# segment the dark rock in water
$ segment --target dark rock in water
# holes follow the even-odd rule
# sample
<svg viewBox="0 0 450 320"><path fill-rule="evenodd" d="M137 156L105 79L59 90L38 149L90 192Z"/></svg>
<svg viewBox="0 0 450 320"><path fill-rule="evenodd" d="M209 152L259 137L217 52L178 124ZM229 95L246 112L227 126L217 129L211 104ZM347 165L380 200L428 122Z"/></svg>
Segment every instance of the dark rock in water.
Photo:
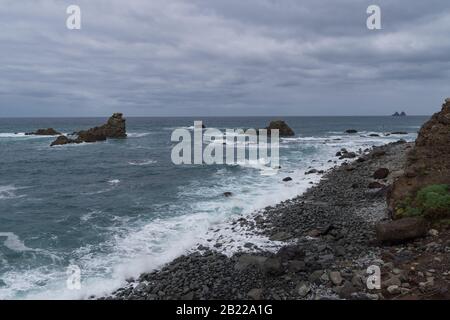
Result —
<svg viewBox="0 0 450 320"><path fill-rule="evenodd" d="M391 115L396 117L399 116L406 116L406 114L403 110L401 113L397 112L396 112L393 114Z"/></svg>
<svg viewBox="0 0 450 320"><path fill-rule="evenodd" d="M385 243L399 243L414 239L425 235L427 231L427 225L425 221L421 218L405 218L389 222L379 223L376 226L376 232L378 241Z"/></svg>
<svg viewBox="0 0 450 320"><path fill-rule="evenodd" d="M38 129L37 131L28 133L25 133L25 135L39 135L48 136L61 135L61 133L52 128L48 128L46 129Z"/></svg>
<svg viewBox="0 0 450 320"><path fill-rule="evenodd" d="M54 146L70 144L75 143L81 143L76 140L70 139L67 137L63 135L62 135L58 137L57 138L56 140L52 142L50 146Z"/></svg>
<svg viewBox="0 0 450 320"><path fill-rule="evenodd" d="M224 191L223 196L227 197L231 197L233 195L232 192L225 192Z"/></svg>
<svg viewBox="0 0 450 320"><path fill-rule="evenodd" d="M363 157L359 157L356 161L360 163L364 162L367 160Z"/></svg>
<svg viewBox="0 0 450 320"><path fill-rule="evenodd" d="M310 170L305 172L305 175L314 174L314 173L318 173L318 170L316 169L312 169Z"/></svg>
<svg viewBox="0 0 450 320"><path fill-rule="evenodd" d="M378 134L369 134L370 137L380 137L380 135Z"/></svg>
<svg viewBox="0 0 450 320"><path fill-rule="evenodd" d="M345 154L344 152L340 158L341 159L349 159L356 158L356 156L357 156L355 152L346 152Z"/></svg>
<svg viewBox="0 0 450 320"><path fill-rule="evenodd" d="M270 134L271 130L274 129L278 129L279 131L279 136L282 137L294 136L295 135L294 131L283 121L281 120L277 120L275 121L271 121L268 127L265 128L268 130L268 134Z"/></svg>
<svg viewBox="0 0 450 320"><path fill-rule="evenodd" d="M79 139L85 142L90 142L101 141L106 140L106 138L127 138L126 130L125 119L123 119L122 113L114 113L103 126L92 128L88 130L78 132Z"/></svg>
<svg viewBox="0 0 450 320"><path fill-rule="evenodd" d="M287 177L285 178L281 181L286 182L294 180L290 177Z"/></svg>
<svg viewBox="0 0 450 320"><path fill-rule="evenodd" d="M391 132L391 134L400 135L406 135L409 133L407 132L401 131L397 131L395 132Z"/></svg>
<svg viewBox="0 0 450 320"><path fill-rule="evenodd" d="M385 187L385 185L375 181L376 182L373 182L369 183L368 188L371 189L380 189Z"/></svg>
<svg viewBox="0 0 450 320"><path fill-rule="evenodd" d="M108 119L107 123L99 127L95 127L84 131L77 132L78 137L75 139L64 138L58 137L50 146L61 145L71 143L80 143L84 142L89 143L100 141L104 141L108 138L127 138L125 120L122 116L122 113L115 113Z"/></svg>
<svg viewBox="0 0 450 320"><path fill-rule="evenodd" d="M390 172L389 169L385 168L380 168L374 172L373 177L375 179L384 179L388 176Z"/></svg>
<svg viewBox="0 0 450 320"><path fill-rule="evenodd" d="M349 129L345 131L345 133L352 134L359 132L358 131L354 129Z"/></svg>

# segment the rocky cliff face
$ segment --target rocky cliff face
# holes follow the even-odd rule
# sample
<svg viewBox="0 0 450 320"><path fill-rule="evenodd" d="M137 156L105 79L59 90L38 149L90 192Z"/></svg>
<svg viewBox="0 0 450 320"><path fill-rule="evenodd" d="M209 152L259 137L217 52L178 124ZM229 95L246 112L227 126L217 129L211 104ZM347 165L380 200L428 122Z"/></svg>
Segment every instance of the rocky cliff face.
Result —
<svg viewBox="0 0 450 320"><path fill-rule="evenodd" d="M107 123L99 127L95 127L84 131L77 132L76 135L79 136L75 139L71 139L65 136L60 136L53 142L52 142L51 146L68 144L75 143L80 143L84 142L89 143L106 140L108 138L127 138L125 120L123 117L122 113L115 113L108 119Z"/></svg>
<svg viewBox="0 0 450 320"><path fill-rule="evenodd" d="M388 206L393 218L399 218L402 213L400 208L405 202L415 198L417 192L426 186L433 185L450 185L450 98L446 98L441 111L433 115L431 119L423 125L419 132L415 146L409 154L405 169L404 175L398 178L394 183L388 195Z"/></svg>

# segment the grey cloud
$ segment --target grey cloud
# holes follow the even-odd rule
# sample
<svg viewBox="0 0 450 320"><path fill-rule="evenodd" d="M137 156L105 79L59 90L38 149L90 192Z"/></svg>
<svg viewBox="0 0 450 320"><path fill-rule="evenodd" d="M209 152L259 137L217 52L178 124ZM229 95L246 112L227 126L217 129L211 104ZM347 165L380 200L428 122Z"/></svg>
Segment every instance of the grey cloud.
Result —
<svg viewBox="0 0 450 320"><path fill-rule="evenodd" d="M400 103L408 113L428 114L438 108L442 98L447 95L450 65L450 5L447 0L411 1L378 0L382 13L383 30L369 31L365 26L367 6L373 1L337 0L245 0L150 0L78 0L82 13L82 31L70 31L65 28L65 8L74 1L41 0L7 1L0 9L0 19L4 26L0 31L0 116L87 116L105 115L118 109L129 115L237 115L388 114Z"/></svg>

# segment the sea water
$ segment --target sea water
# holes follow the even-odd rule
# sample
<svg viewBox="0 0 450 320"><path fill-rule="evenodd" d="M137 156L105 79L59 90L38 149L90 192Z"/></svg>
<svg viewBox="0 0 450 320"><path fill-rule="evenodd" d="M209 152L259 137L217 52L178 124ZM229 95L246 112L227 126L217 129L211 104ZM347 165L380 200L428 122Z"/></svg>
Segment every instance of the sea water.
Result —
<svg viewBox="0 0 450 320"><path fill-rule="evenodd" d="M218 248L229 255L245 242L250 242L269 245L267 239L246 233L227 234L219 230L231 220L301 194L313 183L319 180L320 176L303 174L310 168L327 169L333 166L336 152L343 148L354 151L402 139L413 141L426 117L287 117L283 118L296 133L294 137L282 138L280 142L280 171L275 175L262 175L260 163L241 165L173 165L170 156L174 143L170 141L171 132L177 128L192 128L194 120L202 120L206 126L222 130L240 128L263 128L273 119L264 117L216 118L127 118L128 139L50 147L54 137L28 136L24 133L51 126L65 134L102 124L107 119L95 118L68 118L0 119L0 299L67 298L86 298L92 295L107 294L125 283L126 279L157 268L200 244L213 244L212 239L233 238L234 245ZM81 290L70 290L67 286L67 268L74 265L81 269ZM406 131L408 135L384 135L394 131ZM358 134L344 134L345 129L357 129ZM288 176L294 179L288 183L281 180ZM224 197L223 192L232 192L233 197ZM379 137L369 136L375 132Z"/></svg>

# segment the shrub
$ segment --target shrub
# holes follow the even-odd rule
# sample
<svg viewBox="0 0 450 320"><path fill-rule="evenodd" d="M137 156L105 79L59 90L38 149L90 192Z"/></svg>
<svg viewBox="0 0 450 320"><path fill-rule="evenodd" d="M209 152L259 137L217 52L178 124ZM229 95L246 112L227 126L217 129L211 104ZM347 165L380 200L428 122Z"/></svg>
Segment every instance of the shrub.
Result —
<svg viewBox="0 0 450 320"><path fill-rule="evenodd" d="M415 198L407 197L396 207L396 214L402 217L423 216L428 219L433 220L444 218L450 216L450 190L449 185L443 184L438 185L431 185L424 187L418 191Z"/></svg>

